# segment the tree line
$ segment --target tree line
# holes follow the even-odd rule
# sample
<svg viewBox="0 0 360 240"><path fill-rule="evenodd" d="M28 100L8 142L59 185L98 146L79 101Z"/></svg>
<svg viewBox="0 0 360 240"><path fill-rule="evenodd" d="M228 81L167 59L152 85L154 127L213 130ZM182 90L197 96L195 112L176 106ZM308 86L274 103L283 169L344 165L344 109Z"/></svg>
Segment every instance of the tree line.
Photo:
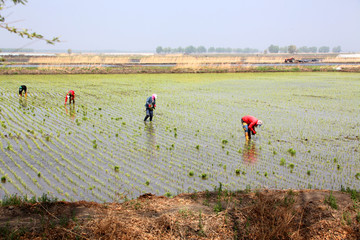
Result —
<svg viewBox="0 0 360 240"><path fill-rule="evenodd" d="M267 50L270 52L268 53L329 53L330 51L330 47L326 46L322 46L318 48L314 46L310 47L304 46L298 48L294 45L284 46L285 47L280 47L276 45L270 45ZM335 53L340 53L341 51L341 46L337 46L332 48L332 52Z"/></svg>
<svg viewBox="0 0 360 240"><path fill-rule="evenodd" d="M207 48L203 46L196 47L191 45L186 47L181 47L175 48L158 46L156 49L156 54L183 53L188 54L199 53L257 53L261 52L257 49L251 48L239 48L211 47ZM317 47L315 46L310 47L306 46L302 46L298 48L296 45L292 45L286 46L281 47L276 45L271 45L263 52L266 53L324 53L330 53L330 47L326 46ZM341 46L336 46L332 48L332 53L341 53Z"/></svg>
<svg viewBox="0 0 360 240"><path fill-rule="evenodd" d="M191 45L186 47L181 47L175 48L158 46L156 49L156 53L160 54L177 53L184 53L188 54L197 53L258 53L259 51L258 49L248 48L235 48L215 47L211 47L207 48L203 46L200 46L196 47Z"/></svg>

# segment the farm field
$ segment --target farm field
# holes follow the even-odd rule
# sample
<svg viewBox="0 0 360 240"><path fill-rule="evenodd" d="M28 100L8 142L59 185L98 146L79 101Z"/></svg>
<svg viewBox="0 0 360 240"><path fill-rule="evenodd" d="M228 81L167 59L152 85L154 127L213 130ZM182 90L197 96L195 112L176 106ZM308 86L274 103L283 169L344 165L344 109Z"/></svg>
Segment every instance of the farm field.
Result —
<svg viewBox="0 0 360 240"><path fill-rule="evenodd" d="M342 186L360 190L360 75L356 73L240 73L236 74L151 74L129 75L24 75L0 76L0 178L0 196L14 194L32 196L40 196L44 193L67 201L84 200L100 202L121 201L126 198L134 198L144 193L172 196L184 192L202 191L215 188L221 182L225 188L232 190L249 188L294 189L322 189L339 190ZM246 144L241 127L241 117L248 114L253 115L264 121L264 125L250 143ZM158 94L157 105L153 122L143 123L145 99L153 93ZM71 89L76 93L76 106L64 106L65 94ZM19 98L17 92L21 84L28 85L28 98Z"/></svg>

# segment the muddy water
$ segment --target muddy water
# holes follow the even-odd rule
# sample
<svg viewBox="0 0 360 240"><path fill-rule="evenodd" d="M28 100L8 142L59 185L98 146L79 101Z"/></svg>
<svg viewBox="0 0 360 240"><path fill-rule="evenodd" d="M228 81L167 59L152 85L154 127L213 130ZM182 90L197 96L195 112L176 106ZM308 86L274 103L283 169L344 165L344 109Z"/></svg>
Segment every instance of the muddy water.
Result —
<svg viewBox="0 0 360 240"><path fill-rule="evenodd" d="M250 74L113 75L17 76L12 76L12 81L0 75L0 120L6 127L1 127L1 142L0 157L3 161L0 168L12 181L1 185L0 197L6 193L33 194L40 195L44 192L61 199L74 200L111 201L134 197L146 192L162 195L166 193L174 194L208 189L212 190L220 182L229 190L264 187L271 188L305 188L338 189L342 186L359 189L360 181L354 176L360 171L359 156L359 136L360 78L358 74L327 73L280 73ZM249 143L245 141L240 119L247 114L253 115L264 121L264 126L257 130L258 134ZM152 123L143 121L145 116L144 107L146 98L154 92L158 94L157 107ZM76 96L76 106L64 106L64 98L69 89L74 89ZM27 99L19 99L16 92L19 83L25 83L30 91ZM21 138L9 138L10 134ZM13 151L6 149L11 144ZM288 149L293 149L295 153L291 154Z"/></svg>

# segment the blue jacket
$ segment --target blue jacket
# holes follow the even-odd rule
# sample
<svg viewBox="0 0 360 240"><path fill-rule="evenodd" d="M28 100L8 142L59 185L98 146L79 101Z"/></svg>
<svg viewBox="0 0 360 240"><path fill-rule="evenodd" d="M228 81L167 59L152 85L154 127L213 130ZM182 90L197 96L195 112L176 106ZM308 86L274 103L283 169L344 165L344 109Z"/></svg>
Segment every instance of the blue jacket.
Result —
<svg viewBox="0 0 360 240"><path fill-rule="evenodd" d="M153 110L155 105L156 105L156 100L154 99L153 101L152 96L151 96L147 98L146 103L145 105L146 109ZM151 105L151 107L148 106Z"/></svg>

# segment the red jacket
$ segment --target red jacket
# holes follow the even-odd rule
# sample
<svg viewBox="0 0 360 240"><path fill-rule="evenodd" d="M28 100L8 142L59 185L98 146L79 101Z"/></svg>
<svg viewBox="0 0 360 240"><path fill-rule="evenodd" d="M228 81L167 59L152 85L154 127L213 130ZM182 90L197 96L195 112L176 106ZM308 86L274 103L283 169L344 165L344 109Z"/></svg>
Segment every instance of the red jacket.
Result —
<svg viewBox="0 0 360 240"><path fill-rule="evenodd" d="M254 133L252 134L256 134L256 132L254 128L255 127L257 126L258 119L253 116L249 115L245 115L247 116L242 117L242 121L248 124L248 128Z"/></svg>
<svg viewBox="0 0 360 240"><path fill-rule="evenodd" d="M70 93L73 97L72 98L73 100L75 98L75 94L73 90L70 90L66 96L65 99L65 104L67 102L67 98ZM70 98L70 100L71 100L71 99Z"/></svg>

